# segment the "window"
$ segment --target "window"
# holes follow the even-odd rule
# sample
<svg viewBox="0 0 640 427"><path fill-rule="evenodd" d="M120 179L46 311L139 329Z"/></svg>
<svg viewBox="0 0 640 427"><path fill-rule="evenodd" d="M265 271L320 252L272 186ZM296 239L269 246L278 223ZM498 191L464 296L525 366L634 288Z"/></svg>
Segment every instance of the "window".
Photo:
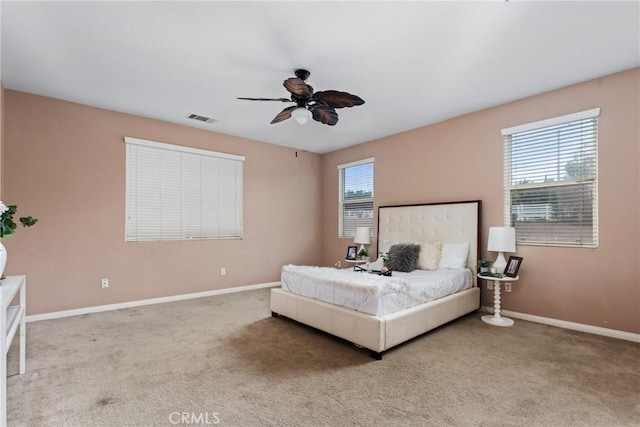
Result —
<svg viewBox="0 0 640 427"><path fill-rule="evenodd" d="M504 187L505 225L515 227L517 244L570 246L594 248L598 246L597 183L597 131L599 108L502 130L505 152Z"/></svg>
<svg viewBox="0 0 640 427"><path fill-rule="evenodd" d="M216 152L125 137L126 149L126 241L188 240L193 239L242 239L242 181L244 157Z"/></svg>
<svg viewBox="0 0 640 427"><path fill-rule="evenodd" d="M373 228L373 196L374 198L373 176L374 158L369 158L364 160L338 166L339 178L339 228L338 233L340 238L354 238L356 228L364 226Z"/></svg>

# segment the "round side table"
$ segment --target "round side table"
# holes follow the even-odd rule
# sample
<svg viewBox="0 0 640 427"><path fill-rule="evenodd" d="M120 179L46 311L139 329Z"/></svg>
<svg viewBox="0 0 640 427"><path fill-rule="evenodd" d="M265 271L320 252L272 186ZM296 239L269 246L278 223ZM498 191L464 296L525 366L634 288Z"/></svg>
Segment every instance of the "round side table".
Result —
<svg viewBox="0 0 640 427"><path fill-rule="evenodd" d="M501 316L500 312L501 308L500 303L501 299L500 294L500 288L501 282L514 282L520 279L518 276L514 277L505 277L499 278L497 277L485 276L478 274L478 278L489 281L493 281L494 295L494 311L493 315L485 315L481 317L483 322L496 326L508 327L514 324L513 320L509 318Z"/></svg>

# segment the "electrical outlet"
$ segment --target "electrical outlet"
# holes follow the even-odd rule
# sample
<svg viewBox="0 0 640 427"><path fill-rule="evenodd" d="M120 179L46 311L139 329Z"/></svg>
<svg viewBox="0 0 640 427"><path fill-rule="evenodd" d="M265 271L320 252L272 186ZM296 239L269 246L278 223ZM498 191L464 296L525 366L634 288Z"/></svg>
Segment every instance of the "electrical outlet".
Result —
<svg viewBox="0 0 640 427"><path fill-rule="evenodd" d="M221 276L225 276L226 274L226 268L224 267L223 266L220 270L220 274Z"/></svg>
<svg viewBox="0 0 640 427"><path fill-rule="evenodd" d="M487 291L488 290L493 290L493 283L492 281L488 281L486 284Z"/></svg>
<svg viewBox="0 0 640 427"><path fill-rule="evenodd" d="M107 278L103 278L101 282L102 289L103 288L109 288L109 279Z"/></svg>
<svg viewBox="0 0 640 427"><path fill-rule="evenodd" d="M505 292L510 292L512 291L511 287L511 283L505 283Z"/></svg>

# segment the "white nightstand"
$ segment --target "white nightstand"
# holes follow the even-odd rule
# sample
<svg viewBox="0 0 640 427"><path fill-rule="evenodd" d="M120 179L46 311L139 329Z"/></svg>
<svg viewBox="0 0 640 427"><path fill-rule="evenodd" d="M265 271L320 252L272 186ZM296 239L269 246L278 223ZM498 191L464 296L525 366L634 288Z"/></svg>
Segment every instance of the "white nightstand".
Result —
<svg viewBox="0 0 640 427"><path fill-rule="evenodd" d="M17 331L19 335L19 374L25 374L26 354L25 348L26 338L26 326L25 322L26 306L26 276L8 276L0 282L0 349L2 353L0 361L0 425L6 426L6 355ZM19 293L19 301L18 305L12 306L10 305L14 298Z"/></svg>
<svg viewBox="0 0 640 427"><path fill-rule="evenodd" d="M482 276L481 274L478 274L478 278L489 281L493 281L494 295L494 315L485 315L481 318L483 322L497 326L508 327L514 324L513 320L509 318L503 317L500 314L500 286L501 282L514 282L520 279L518 276L514 277L502 277L502 278Z"/></svg>
<svg viewBox="0 0 640 427"><path fill-rule="evenodd" d="M368 261L365 259L357 259L353 260L345 259L345 262L349 263L358 264L365 263Z"/></svg>

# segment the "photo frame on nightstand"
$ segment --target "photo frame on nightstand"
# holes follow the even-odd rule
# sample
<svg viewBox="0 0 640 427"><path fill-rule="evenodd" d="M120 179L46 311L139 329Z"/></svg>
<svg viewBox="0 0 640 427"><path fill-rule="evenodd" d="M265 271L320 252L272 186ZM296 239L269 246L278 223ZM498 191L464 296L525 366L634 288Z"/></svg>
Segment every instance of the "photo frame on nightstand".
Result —
<svg viewBox="0 0 640 427"><path fill-rule="evenodd" d="M517 277L517 274L521 264L524 258L520 257L510 256L506 266L504 270L504 274L506 277L510 277L514 278Z"/></svg>
<svg viewBox="0 0 640 427"><path fill-rule="evenodd" d="M348 260L356 260L358 246L348 246L347 253L345 259Z"/></svg>

